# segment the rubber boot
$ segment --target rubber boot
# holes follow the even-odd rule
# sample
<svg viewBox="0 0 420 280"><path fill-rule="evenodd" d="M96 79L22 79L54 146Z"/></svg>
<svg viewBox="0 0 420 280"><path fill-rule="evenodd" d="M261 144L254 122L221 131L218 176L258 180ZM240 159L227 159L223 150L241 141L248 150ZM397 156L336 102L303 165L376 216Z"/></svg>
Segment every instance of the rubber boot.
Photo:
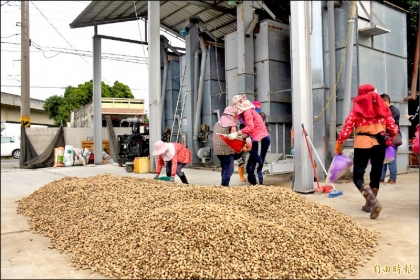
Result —
<svg viewBox="0 0 420 280"><path fill-rule="evenodd" d="M182 183L187 184L189 184L185 175L185 173L181 176L179 176L182 182Z"/></svg>
<svg viewBox="0 0 420 280"><path fill-rule="evenodd" d="M362 207L362 210L369 213L371 212L371 207L368 200L366 200L366 204ZM377 197L378 192L379 188L372 188L373 194L374 192L375 197Z"/></svg>
<svg viewBox="0 0 420 280"><path fill-rule="evenodd" d="M243 164L242 166L238 166L238 171L240 179L242 182L246 182L246 179L244 175L245 173L245 167Z"/></svg>
<svg viewBox="0 0 420 280"><path fill-rule="evenodd" d="M171 174L170 173L166 173L167 177L171 177Z"/></svg>
<svg viewBox="0 0 420 280"><path fill-rule="evenodd" d="M359 190L368 202L371 208L370 214L371 212L370 218L372 219L376 219L379 215L379 214L382 209L382 207L379 202L376 198L375 194L372 189L368 184L364 183L359 189Z"/></svg>

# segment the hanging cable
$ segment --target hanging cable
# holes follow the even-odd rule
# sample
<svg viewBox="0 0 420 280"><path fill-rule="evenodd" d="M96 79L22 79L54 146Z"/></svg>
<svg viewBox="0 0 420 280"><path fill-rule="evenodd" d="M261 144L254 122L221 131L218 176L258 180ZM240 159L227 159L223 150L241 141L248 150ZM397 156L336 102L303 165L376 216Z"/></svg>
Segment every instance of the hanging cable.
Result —
<svg viewBox="0 0 420 280"><path fill-rule="evenodd" d="M31 1L32 4L47 21L54 29L66 42L69 46L75 50L75 49L68 41L57 29L48 19L40 10L34 3L35 2ZM88 61L84 58L76 51L77 54L89 65L90 65ZM101 76L101 78L107 82L109 84L110 84L108 80Z"/></svg>
<svg viewBox="0 0 420 280"><path fill-rule="evenodd" d="M346 41L343 53L342 54L339 72L333 89L331 92L331 94L327 103L320 113L313 119L313 122L317 121L328 107L331 100L336 90L339 79L341 75L342 70L344 63L344 58L346 54L347 50L347 46L348 38L350 30L350 24L348 24L348 28L346 37ZM352 62L348 62L346 63L350 63Z"/></svg>

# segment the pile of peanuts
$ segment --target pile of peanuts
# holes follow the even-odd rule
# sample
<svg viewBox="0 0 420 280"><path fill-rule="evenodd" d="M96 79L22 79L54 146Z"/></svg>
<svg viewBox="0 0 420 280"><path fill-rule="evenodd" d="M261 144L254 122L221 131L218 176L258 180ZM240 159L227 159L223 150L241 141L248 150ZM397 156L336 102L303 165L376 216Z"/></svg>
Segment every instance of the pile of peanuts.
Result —
<svg viewBox="0 0 420 280"><path fill-rule="evenodd" d="M47 184L18 202L18 213L28 217L28 222L32 231L49 237L52 243L51 247L71 254L71 260L76 269L88 269L99 272L106 276L124 279L142 278L157 279L192 278L232 279L247 278L324 278L331 279L344 278L348 275L356 275L358 267L371 258L376 250L378 234L363 228L346 216L329 207L309 200L287 188L271 186L244 186L232 187L188 185L149 179L104 174L85 178L67 177Z"/></svg>

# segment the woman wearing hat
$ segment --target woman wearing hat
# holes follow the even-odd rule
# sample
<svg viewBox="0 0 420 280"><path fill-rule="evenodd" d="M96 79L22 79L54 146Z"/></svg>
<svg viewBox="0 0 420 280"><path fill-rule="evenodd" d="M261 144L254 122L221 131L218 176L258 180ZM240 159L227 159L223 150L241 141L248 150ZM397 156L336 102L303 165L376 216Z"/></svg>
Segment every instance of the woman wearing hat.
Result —
<svg viewBox="0 0 420 280"><path fill-rule="evenodd" d="M213 140L213 153L217 156L221 163L222 170L221 171L221 185L225 187L229 186L230 179L234 171L234 159L235 151L220 139L217 135L217 133L225 134L229 134L232 132L236 132L236 128L237 122L231 106L227 106L221 116L219 121L214 125L212 142Z"/></svg>
<svg viewBox="0 0 420 280"><path fill-rule="evenodd" d="M235 139L238 135L247 136L246 138L247 144L252 143L252 146L246 167L246 171L248 175L248 182L252 185L256 185L257 181L255 175L255 168L257 172L259 184L263 185L263 177L262 170L266 154L270 145L270 137L263 120L259 113L255 110L255 106L247 99L245 95L235 95L233 98L233 105L232 103L233 112L240 117L243 117L244 125L245 127L237 132L233 132L229 135L229 139Z"/></svg>
<svg viewBox="0 0 420 280"><path fill-rule="evenodd" d="M156 175L153 179L158 179L164 164L166 168L166 173L168 177L171 177L170 181L173 182L175 181L175 173L179 176L183 184L188 184L188 182L184 172L182 172L182 168L186 166L187 164L192 163L191 151L187 149L184 145L174 142L170 143L166 143L162 141L157 141L154 146L154 150L153 155L157 156L157 160Z"/></svg>
<svg viewBox="0 0 420 280"><path fill-rule="evenodd" d="M393 118L390 110L384 103L380 95L376 93L374 86L370 84L362 84L358 90L358 94L353 101L353 109L346 118L342 129L336 140L335 154L340 154L343 144L355 130L356 134L354 138L353 182L366 200L366 205L362 207L363 211L371 213L370 218L375 219L379 216L382 206L376 198L379 190L380 180L385 157L386 145L381 145L378 141L378 133L388 131L391 137L396 136L399 130ZM371 162L370 183L368 184L364 182L364 174L369 161Z"/></svg>

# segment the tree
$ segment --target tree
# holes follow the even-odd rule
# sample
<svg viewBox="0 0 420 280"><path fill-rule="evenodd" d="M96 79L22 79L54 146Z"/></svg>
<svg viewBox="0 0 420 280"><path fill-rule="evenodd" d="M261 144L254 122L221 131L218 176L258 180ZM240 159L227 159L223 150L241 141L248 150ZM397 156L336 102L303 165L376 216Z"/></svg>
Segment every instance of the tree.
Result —
<svg viewBox="0 0 420 280"><path fill-rule="evenodd" d="M407 64L408 84L408 88L411 88L412 76L413 69L414 63L414 57L416 44L418 24L419 8L419 0L409 0L406 1L408 11L407 18ZM417 87L418 89L419 84L418 82Z"/></svg>
<svg viewBox="0 0 420 280"><path fill-rule="evenodd" d="M61 123L64 125L70 121L70 116L72 111L92 102L93 98L93 81L91 80L83 84L79 84L77 87L69 86L66 88L63 96L54 95L46 99L43 108L48 114L48 119L53 119L56 125L60 125ZM134 98L133 94L128 86L116 80L112 87L106 84L102 80L101 85L101 97L120 98Z"/></svg>

